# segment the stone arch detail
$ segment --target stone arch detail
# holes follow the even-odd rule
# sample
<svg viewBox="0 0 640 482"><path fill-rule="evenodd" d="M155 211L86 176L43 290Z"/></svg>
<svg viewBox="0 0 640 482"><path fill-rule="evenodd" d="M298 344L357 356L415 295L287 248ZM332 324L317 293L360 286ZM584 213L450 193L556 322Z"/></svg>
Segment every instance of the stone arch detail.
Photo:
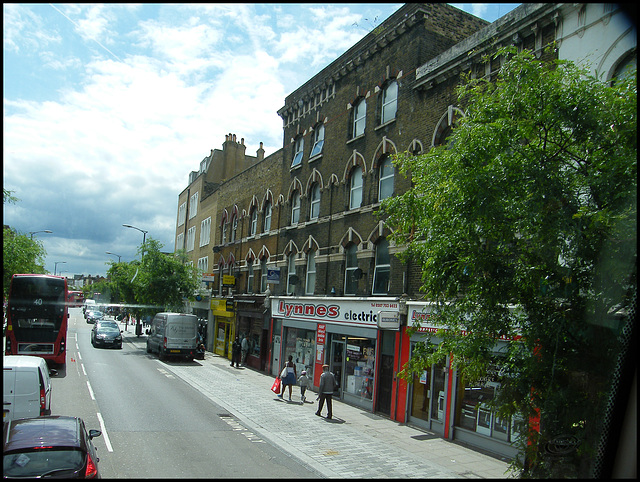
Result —
<svg viewBox="0 0 640 482"><path fill-rule="evenodd" d="M354 168L359 166L362 170L363 176L366 176L366 162L363 156L354 149L351 156L347 162L343 175L342 183L346 184L349 179L349 174Z"/></svg>

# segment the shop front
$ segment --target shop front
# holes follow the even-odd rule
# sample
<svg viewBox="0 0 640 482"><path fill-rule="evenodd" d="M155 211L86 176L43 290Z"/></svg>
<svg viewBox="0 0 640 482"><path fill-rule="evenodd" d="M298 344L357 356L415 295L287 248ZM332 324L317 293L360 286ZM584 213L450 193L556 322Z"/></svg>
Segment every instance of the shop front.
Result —
<svg viewBox="0 0 640 482"><path fill-rule="evenodd" d="M268 357L269 327L269 322L270 312L266 311L264 304L264 297L256 296L234 295L237 324L237 333L241 341L246 338L247 342L248 352L245 361L246 366L265 372Z"/></svg>
<svg viewBox="0 0 640 482"><path fill-rule="evenodd" d="M500 389L502 375L495 370L490 369L485 377L472 383L465 383L453 367L451 356L442 363L429 367L419 374L415 374L408 387L407 406L407 422L417 426L434 432L449 440L457 440L502 456L513 457L518 453L513 443L519 434L520 426L517 420L502 419L489 405ZM415 321L420 322L420 327L408 341L411 354L429 336L431 344L438 344L440 340L434 335L439 328L429 322L433 307L430 303L408 302L408 325L412 326ZM493 351L496 357L504 353L510 340L497 340Z"/></svg>
<svg viewBox="0 0 640 482"><path fill-rule="evenodd" d="M382 329L379 324L381 311L399 320L399 304L397 299L365 299L286 297L272 297L271 303L273 322L273 371L277 374L279 368L292 354L298 374L304 369L313 381L314 388L318 387L323 364L327 364L336 377L339 386L334 395L338 399L373 412L376 406L377 387L382 384L391 386L391 380L386 380L386 375L382 376L377 363L382 341ZM399 328L396 322L395 331Z"/></svg>
<svg viewBox="0 0 640 482"><path fill-rule="evenodd" d="M215 298L211 300L211 311L213 319L214 332L213 343L213 353L231 359L231 346L235 337L235 313L232 306L230 306L226 298Z"/></svg>

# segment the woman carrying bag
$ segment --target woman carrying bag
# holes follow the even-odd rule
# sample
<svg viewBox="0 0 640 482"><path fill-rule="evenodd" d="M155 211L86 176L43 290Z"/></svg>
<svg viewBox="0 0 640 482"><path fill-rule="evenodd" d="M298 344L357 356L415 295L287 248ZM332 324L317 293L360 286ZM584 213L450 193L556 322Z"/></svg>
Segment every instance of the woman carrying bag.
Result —
<svg viewBox="0 0 640 482"><path fill-rule="evenodd" d="M280 376L282 384L282 392L277 397L283 398L284 393L287 386L289 390L289 401L291 401L292 390L292 386L295 385L297 378L296 367L292 360L293 356L289 354L288 360L285 364L281 373Z"/></svg>

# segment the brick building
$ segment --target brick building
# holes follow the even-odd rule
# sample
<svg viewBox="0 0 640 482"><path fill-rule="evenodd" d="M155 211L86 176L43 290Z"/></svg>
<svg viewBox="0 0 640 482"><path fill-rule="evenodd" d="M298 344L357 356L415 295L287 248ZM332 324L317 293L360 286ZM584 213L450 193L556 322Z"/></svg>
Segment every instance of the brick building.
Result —
<svg viewBox="0 0 640 482"><path fill-rule="evenodd" d="M404 192L411 184L389 162L393 154L406 151L417 154L443 143L455 122L465 113L454 92L462 71L491 78L500 66L500 59L487 64L484 55L511 44L543 54L544 47L555 41L564 42L566 57L587 51L603 37L601 29L616 25L617 9L600 4L524 4L491 24L445 4L406 4L333 62L289 95L278 112L283 122L283 148L266 157L260 149L255 157L246 156L243 139L239 144L233 135L227 136L222 151L214 151L202 161L200 171L191 173L188 188L179 195L176 249L184 247L203 273L213 273L215 281L204 286L192 308L209 321L208 350L228 357L234 336L247 337L251 344L247 365L277 375L286 356L292 354L299 372L305 368L317 387L322 363L328 363L341 384L336 396L347 402L400 421L413 423L451 439L458 439L509 457L516 452L510 444L517 434L511 421L501 420L489 411L465 406L457 374L446 366L437 366L409 384L396 377L417 341L405 332L413 318L428 315L429 305L420 295L420 270L410 262L405 264L396 256L400 249L387 241L388 229L376 213L382 199ZM611 35L615 49L601 49L600 64L610 73L635 62L635 34ZM592 42L575 43L586 35Z"/></svg>

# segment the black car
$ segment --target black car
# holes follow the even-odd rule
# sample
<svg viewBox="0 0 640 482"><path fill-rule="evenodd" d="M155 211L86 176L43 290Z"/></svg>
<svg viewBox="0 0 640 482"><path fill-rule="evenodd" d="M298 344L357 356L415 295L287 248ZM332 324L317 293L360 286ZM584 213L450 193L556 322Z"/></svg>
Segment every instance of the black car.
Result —
<svg viewBox="0 0 640 482"><path fill-rule="evenodd" d="M105 320L101 320L96 323L92 329L91 334L91 342L94 347L101 346L107 347L122 348L122 331L115 321Z"/></svg>
<svg viewBox="0 0 640 482"><path fill-rule="evenodd" d="M99 460L92 439L102 434L100 430L86 430L84 422L81 418L66 416L48 416L13 420L4 424L3 437L3 478L10 478L100 478L97 464Z"/></svg>
<svg viewBox="0 0 640 482"><path fill-rule="evenodd" d="M100 311L96 310L92 310L92 311L87 312L86 321L88 323L95 323L96 321L103 320L104 318L104 314Z"/></svg>

